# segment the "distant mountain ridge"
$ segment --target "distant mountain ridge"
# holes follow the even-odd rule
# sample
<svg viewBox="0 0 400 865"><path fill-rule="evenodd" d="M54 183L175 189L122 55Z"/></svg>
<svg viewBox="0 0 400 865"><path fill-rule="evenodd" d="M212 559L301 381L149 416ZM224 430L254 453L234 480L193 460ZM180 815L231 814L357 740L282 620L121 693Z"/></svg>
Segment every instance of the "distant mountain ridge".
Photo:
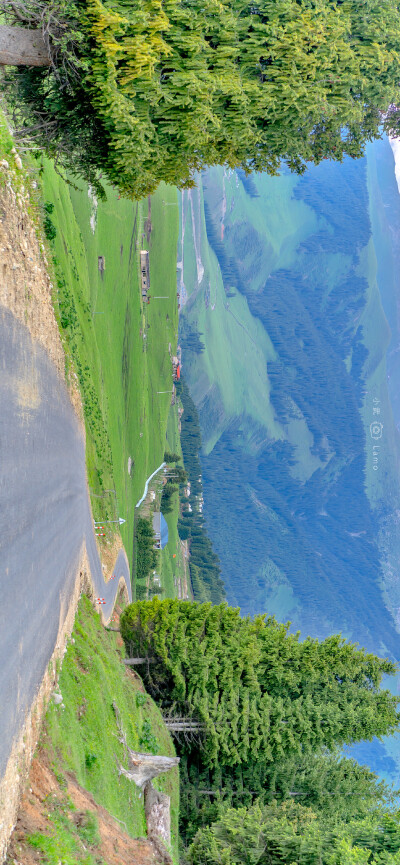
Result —
<svg viewBox="0 0 400 865"><path fill-rule="evenodd" d="M380 236L371 214L379 185L372 181L377 159L389 160L387 142L377 144L366 159L336 165L326 162L299 178L287 174L279 178L209 169L201 178L198 189L182 194L181 250L182 280L187 296L180 327L198 338L183 353L184 372L199 411L204 448L202 459L206 524L220 561L229 602L240 605L244 613L271 612L318 637L339 630L367 646L400 657L400 639L392 621L396 602L389 590L382 565L382 526L391 522L399 502L399 446L387 390L386 352L391 337L379 294ZM391 525L389 546L396 559L400 542ZM382 440L371 439L371 422L382 423ZM372 459L377 452L381 458L376 472Z"/></svg>

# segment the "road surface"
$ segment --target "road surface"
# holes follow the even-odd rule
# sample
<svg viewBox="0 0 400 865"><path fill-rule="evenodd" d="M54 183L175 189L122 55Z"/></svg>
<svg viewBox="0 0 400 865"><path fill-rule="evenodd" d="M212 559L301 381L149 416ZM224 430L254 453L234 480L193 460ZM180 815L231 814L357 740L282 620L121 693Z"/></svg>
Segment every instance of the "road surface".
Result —
<svg viewBox="0 0 400 865"><path fill-rule="evenodd" d="M120 576L124 577L131 597L129 568L124 552L119 554L114 572L117 579L105 584L94 536L86 484L84 441L66 391L45 351L32 342L29 332L4 307L0 308L0 779L4 772L14 738L22 728L26 712L31 706L55 646L59 625L64 617L75 581L82 543L85 539L96 595L106 598L106 605L102 607L106 619L110 617Z"/></svg>

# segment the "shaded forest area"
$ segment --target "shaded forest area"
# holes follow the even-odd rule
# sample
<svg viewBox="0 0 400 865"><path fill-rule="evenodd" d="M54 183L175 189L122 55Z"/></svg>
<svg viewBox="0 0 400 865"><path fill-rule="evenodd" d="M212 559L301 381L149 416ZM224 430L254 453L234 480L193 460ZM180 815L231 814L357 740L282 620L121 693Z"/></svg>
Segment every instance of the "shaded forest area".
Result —
<svg viewBox="0 0 400 865"><path fill-rule="evenodd" d="M364 645L377 648L383 638L388 650L399 658L399 641L379 588L381 573L377 540L379 514L372 512L365 490L365 435L359 411L365 387L363 369L367 354L359 321L367 296L368 283L360 274L360 254L370 239L365 159L355 163L348 160L340 167L327 163L316 172L312 168L296 187L293 195L314 209L319 219L318 231L299 246L291 269L273 271L259 292L252 291L235 237L238 226L228 222L225 227L224 244L216 240L216 221L210 228L211 212L206 205L207 236L219 260L227 291L234 284L246 297L252 314L259 318L271 338L279 358L267 366L275 415L287 431L291 420L304 419L313 437L311 456L319 459L319 468L300 480L297 448L287 440L266 442L255 455L248 453L238 431L246 419L235 420L208 456L202 458L207 529L220 559L229 601L240 605L244 613L251 614L265 610L271 575L282 574L282 582L289 581L297 603L296 623L317 637L337 629L355 635ZM329 255L342 255L342 275L333 281L329 267ZM207 200L207 175L204 194Z"/></svg>
<svg viewBox="0 0 400 865"><path fill-rule="evenodd" d="M203 499L203 492L200 457L201 443L201 434L197 409L190 395L188 386L182 376L176 387L184 409L181 421L181 442L184 464L190 485L190 496L185 495L183 485L180 485L180 494L181 514L177 524L180 538L189 542L190 554L189 564L190 576L195 599L199 601L212 601L215 605L225 599L224 586L220 576L221 571L218 557L213 550L212 544L205 528L204 519L200 505Z"/></svg>

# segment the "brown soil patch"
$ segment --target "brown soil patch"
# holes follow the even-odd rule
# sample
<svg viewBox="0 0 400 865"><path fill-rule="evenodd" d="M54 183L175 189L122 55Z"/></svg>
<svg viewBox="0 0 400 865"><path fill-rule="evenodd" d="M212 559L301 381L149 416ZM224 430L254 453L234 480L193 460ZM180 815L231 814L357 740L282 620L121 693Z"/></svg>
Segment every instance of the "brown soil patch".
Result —
<svg viewBox="0 0 400 865"><path fill-rule="evenodd" d="M121 536L118 531L110 538L98 544L100 554L103 567L104 578L106 582L112 578L114 574L113 570L119 551L124 547Z"/></svg>
<svg viewBox="0 0 400 865"><path fill-rule="evenodd" d="M118 822L102 807L96 803L92 795L81 787L72 774L67 774L67 790L61 788L49 765L47 754L43 749L39 749L38 755L33 760L29 778L23 796L16 826L12 836L7 858L7 865L37 865L42 861L40 852L29 846L26 838L36 832L51 834L54 830L51 823L51 811L65 804L68 796L77 810L68 813L70 821L78 825L88 810L97 816L101 844L93 850L109 865L157 865L162 862L155 846L146 839L132 839L123 829L122 825Z"/></svg>

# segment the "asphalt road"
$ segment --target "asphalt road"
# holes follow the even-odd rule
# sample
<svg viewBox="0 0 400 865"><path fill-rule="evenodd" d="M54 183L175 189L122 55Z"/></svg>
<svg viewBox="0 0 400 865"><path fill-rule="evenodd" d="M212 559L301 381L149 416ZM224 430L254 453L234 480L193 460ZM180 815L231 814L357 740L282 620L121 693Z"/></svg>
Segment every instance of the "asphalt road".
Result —
<svg viewBox="0 0 400 865"><path fill-rule="evenodd" d="M111 614L120 575L124 577L131 597L129 569L125 554L120 552L114 571L116 579L106 585L104 581L91 519L86 482L84 445L80 429L66 391L44 350L33 344L29 332L4 307L0 307L0 778L4 771L14 738L22 727L26 711L30 708L55 646L59 623L63 620L75 579L82 542L85 538L96 594L107 599L102 612L107 620Z"/></svg>

